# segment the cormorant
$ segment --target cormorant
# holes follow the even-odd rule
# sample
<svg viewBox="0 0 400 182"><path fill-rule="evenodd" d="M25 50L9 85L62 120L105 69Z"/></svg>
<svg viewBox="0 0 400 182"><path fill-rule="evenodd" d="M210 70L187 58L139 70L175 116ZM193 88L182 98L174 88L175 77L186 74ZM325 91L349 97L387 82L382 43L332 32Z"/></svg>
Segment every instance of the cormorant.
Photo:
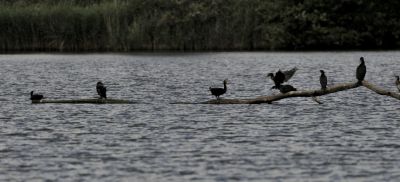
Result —
<svg viewBox="0 0 400 182"><path fill-rule="evenodd" d="M269 73L267 76L271 78L274 82L275 86L275 88L279 88L281 84L288 81L294 75L297 70L297 69L295 66L293 69L285 71L278 70L275 74L275 76L273 73Z"/></svg>
<svg viewBox="0 0 400 182"><path fill-rule="evenodd" d="M210 86L209 90L212 92L210 93L216 97L216 99L219 99L219 96L225 94L227 90L227 85L226 87L227 83L227 80L225 80L223 81L224 87L225 88L211 88Z"/></svg>
<svg viewBox="0 0 400 182"><path fill-rule="evenodd" d="M100 82L97 82L96 86L96 90L98 94L100 97L100 99L105 98L105 99L107 98L106 93L106 86L105 88L103 83L99 81Z"/></svg>
<svg viewBox="0 0 400 182"><path fill-rule="evenodd" d="M321 89L325 90L327 87L327 76L325 74L324 70L320 70L321 73L320 78Z"/></svg>
<svg viewBox="0 0 400 182"><path fill-rule="evenodd" d="M297 91L297 89L290 85L282 85L279 87L278 88L281 93L287 93L291 91Z"/></svg>
<svg viewBox="0 0 400 182"><path fill-rule="evenodd" d="M35 92L33 91L31 91L30 94L30 100L34 100L41 101L39 100L43 99L43 95L36 94L32 94Z"/></svg>
<svg viewBox="0 0 400 182"><path fill-rule="evenodd" d="M396 81L395 82L396 86L400 93L400 77L398 76L394 76L396 77Z"/></svg>
<svg viewBox="0 0 400 182"><path fill-rule="evenodd" d="M356 73L356 77L358 81L359 84L362 84L360 83L364 80L366 73L366 68L365 64L364 59L363 57L360 57L360 64L357 68Z"/></svg>

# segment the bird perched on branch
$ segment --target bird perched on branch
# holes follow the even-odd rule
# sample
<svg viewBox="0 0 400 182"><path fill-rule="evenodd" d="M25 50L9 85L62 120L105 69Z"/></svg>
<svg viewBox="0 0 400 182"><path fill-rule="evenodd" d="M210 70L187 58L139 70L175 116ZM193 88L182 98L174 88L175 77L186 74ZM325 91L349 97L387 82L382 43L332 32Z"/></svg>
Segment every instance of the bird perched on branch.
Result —
<svg viewBox="0 0 400 182"><path fill-rule="evenodd" d="M360 64L357 68L356 73L356 77L358 81L359 84L361 84L365 77L366 73L366 66L364 60L364 58L362 57L360 57Z"/></svg>
<svg viewBox="0 0 400 182"><path fill-rule="evenodd" d="M275 89L277 89L282 93L287 93L293 91L297 91L297 89L290 85L280 85L280 86Z"/></svg>
<svg viewBox="0 0 400 182"><path fill-rule="evenodd" d="M279 88L281 84L288 81L294 75L297 70L297 69L295 66L293 69L285 71L278 70L275 74L275 76L273 73L269 73L267 76L271 78L272 81L273 79L275 86L272 88Z"/></svg>
<svg viewBox="0 0 400 182"><path fill-rule="evenodd" d="M327 79L327 75L326 77L324 70L320 70L321 73L320 78L321 89L326 90L327 86L327 81L328 83Z"/></svg>
<svg viewBox="0 0 400 182"><path fill-rule="evenodd" d="M30 100L39 101L42 99L43 99L43 95L36 94L32 94L35 92L33 91L31 91L30 94Z"/></svg>
<svg viewBox="0 0 400 182"><path fill-rule="evenodd" d="M227 90L227 85L228 81L225 79L223 82L224 87L222 88L214 88L210 87L209 89L212 95L213 95L217 98L215 99L219 99L219 96L225 94Z"/></svg>
<svg viewBox="0 0 400 182"><path fill-rule="evenodd" d="M399 76L395 76L396 78L395 84L397 88L399 91L400 93L400 77Z"/></svg>
<svg viewBox="0 0 400 182"><path fill-rule="evenodd" d="M98 94L100 97L100 99L105 98L105 99L107 98L106 93L106 87L104 87L104 84L100 81L98 82L97 82L96 86L96 90Z"/></svg>

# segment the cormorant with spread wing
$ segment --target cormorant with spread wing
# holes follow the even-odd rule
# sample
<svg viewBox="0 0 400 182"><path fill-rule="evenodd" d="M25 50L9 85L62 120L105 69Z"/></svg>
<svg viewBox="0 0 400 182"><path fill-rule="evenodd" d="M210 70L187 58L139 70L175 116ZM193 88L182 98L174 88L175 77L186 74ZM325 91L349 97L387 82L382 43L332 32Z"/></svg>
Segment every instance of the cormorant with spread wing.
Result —
<svg viewBox="0 0 400 182"><path fill-rule="evenodd" d="M273 73L269 73L267 76L271 78L274 82L275 86L272 88L279 88L281 84L288 81L294 75L297 70L297 69L295 66L293 69L285 71L278 70L275 74L275 76Z"/></svg>

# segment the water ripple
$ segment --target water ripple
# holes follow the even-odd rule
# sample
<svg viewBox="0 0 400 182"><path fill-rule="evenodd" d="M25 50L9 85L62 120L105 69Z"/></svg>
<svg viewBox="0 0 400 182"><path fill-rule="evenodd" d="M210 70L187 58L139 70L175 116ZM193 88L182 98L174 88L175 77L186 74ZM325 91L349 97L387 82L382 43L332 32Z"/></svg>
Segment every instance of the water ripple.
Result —
<svg viewBox="0 0 400 182"><path fill-rule="evenodd" d="M282 53L222 53L147 53L119 54L46 54L0 55L0 84L2 82L0 124L0 181L57 181L67 179L73 181L374 181L399 181L400 137L400 107L397 100L375 94L363 87L320 97L324 104L320 105L308 98L296 98L283 100L273 104L251 105L191 105L167 104L173 102L198 102L213 98L207 88L212 85L222 86L222 80L229 78L228 92L223 96L229 98L245 98L271 94L271 81L266 78L266 73L280 69L290 69L295 65L300 69L289 83L300 89L319 88L319 69L324 69L331 83L355 81L354 71L360 56L365 56L368 69L366 79L380 86L395 91L393 76L400 67L398 63L400 52L334 52ZM34 90L50 99L96 98L95 83L100 80L106 83L110 97L131 100L137 103L129 105L57 104L39 104L33 105L29 103L29 91Z"/></svg>

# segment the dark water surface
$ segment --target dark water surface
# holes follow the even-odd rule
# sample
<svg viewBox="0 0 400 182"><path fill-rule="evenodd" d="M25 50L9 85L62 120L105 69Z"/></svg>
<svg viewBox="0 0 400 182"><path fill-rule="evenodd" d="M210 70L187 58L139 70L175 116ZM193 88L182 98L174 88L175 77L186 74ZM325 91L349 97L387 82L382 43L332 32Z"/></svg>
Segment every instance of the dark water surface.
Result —
<svg viewBox="0 0 400 182"><path fill-rule="evenodd" d="M42 54L0 55L0 109L0 181L49 180L88 181L295 181L400 181L400 105L398 100L378 95L364 88L358 88L321 97L322 105L317 104L308 98L298 98L283 100L271 105L176 105L168 103L180 101L187 102L205 101L212 98L207 90L210 85L222 86L222 80L228 78L231 83L224 98L245 98L271 94L271 81L266 79L266 74L279 68L289 69L296 65L299 70L290 83L299 89L319 88L319 69L325 69L331 83L355 81L354 73L360 56L364 56L368 69L366 79L375 84L394 91L394 74L400 74L400 52L252 53L177 53L91 54ZM129 105L61 104L30 104L29 93L33 89L50 99L96 98L95 83L101 79L108 88L108 94L111 98L128 99L138 103Z"/></svg>

